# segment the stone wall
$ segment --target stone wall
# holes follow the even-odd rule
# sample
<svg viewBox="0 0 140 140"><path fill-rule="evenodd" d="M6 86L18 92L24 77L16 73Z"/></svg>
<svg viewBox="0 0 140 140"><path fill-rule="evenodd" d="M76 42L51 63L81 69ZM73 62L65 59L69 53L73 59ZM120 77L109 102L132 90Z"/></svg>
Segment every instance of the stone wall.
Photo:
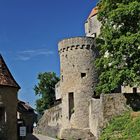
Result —
<svg viewBox="0 0 140 140"><path fill-rule="evenodd" d="M81 129L76 129L72 128L70 129L65 129L63 133L62 134L63 140L95 140L95 136L91 133L89 129L83 129L85 130Z"/></svg>
<svg viewBox="0 0 140 140"><path fill-rule="evenodd" d="M135 87L125 86L121 86L121 92L124 93L140 93L140 87L136 87L135 85Z"/></svg>
<svg viewBox="0 0 140 140"><path fill-rule="evenodd" d="M56 100L57 100L61 99L61 95L60 86L60 80L55 86L55 96Z"/></svg>
<svg viewBox="0 0 140 140"><path fill-rule="evenodd" d="M99 122L100 124L102 120L103 122L102 118L103 119L101 101L100 99L93 99L95 98L91 99L91 100L89 104L89 124L90 130L94 135L96 138L99 137L100 133L100 131L99 128L100 130L99 124Z"/></svg>
<svg viewBox="0 0 140 140"><path fill-rule="evenodd" d="M105 124L113 118L111 117L117 116L123 114L121 113L127 111L128 107L127 109L126 100L126 99L124 95L124 94L119 93L115 93L113 94L109 94L101 95L101 99L103 112L103 119L105 120L103 120Z"/></svg>
<svg viewBox="0 0 140 140"><path fill-rule="evenodd" d="M101 132L101 131L108 123L113 117L120 115L124 112L128 110L127 102L127 98L123 95L125 94L118 93L114 93L112 94L101 94L100 99L95 99L93 98L90 102L89 108L90 112L89 119L90 126L90 130L96 138L97 140L99 136Z"/></svg>
<svg viewBox="0 0 140 140"><path fill-rule="evenodd" d="M35 133L39 133L56 138L59 134L59 132L61 125L61 119L62 115L61 104L58 105L49 109L45 111L43 116L41 118L37 124L37 126L34 130Z"/></svg>
<svg viewBox="0 0 140 140"><path fill-rule="evenodd" d="M17 88L10 87L6 86L0 86L0 107L3 107L5 112L4 115L3 123L5 124L5 132L6 136L5 140L17 140L17 115L16 117L17 109L17 90L18 92Z"/></svg>

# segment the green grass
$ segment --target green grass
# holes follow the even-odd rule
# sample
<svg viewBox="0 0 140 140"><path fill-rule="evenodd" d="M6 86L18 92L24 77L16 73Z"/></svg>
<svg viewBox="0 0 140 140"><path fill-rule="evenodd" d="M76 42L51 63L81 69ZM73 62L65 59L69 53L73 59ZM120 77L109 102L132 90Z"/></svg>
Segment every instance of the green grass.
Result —
<svg viewBox="0 0 140 140"><path fill-rule="evenodd" d="M104 129L100 138L100 140L140 140L140 116L135 117L131 117L130 112L128 112L120 116L113 119L105 129Z"/></svg>

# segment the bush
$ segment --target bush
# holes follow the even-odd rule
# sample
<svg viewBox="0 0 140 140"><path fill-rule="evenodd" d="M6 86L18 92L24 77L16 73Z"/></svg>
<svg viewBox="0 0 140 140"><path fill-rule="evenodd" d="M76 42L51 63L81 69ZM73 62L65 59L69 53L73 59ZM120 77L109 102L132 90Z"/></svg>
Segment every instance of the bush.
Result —
<svg viewBox="0 0 140 140"><path fill-rule="evenodd" d="M100 138L100 140L140 140L140 116L138 116L134 118L131 117L130 112L128 112L120 116L113 119L105 129L104 129Z"/></svg>

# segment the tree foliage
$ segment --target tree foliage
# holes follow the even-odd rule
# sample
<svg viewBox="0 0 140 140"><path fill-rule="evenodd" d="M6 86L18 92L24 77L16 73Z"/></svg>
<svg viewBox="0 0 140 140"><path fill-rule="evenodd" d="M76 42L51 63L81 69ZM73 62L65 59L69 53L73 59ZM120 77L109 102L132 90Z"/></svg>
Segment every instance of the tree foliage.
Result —
<svg viewBox="0 0 140 140"><path fill-rule="evenodd" d="M119 85L124 85L122 84L133 86L139 86L140 84L140 29L140 0L100 0L98 7L99 8L98 19L101 23L101 25L102 23L100 36L96 39L97 46L99 50L99 57L96 62L96 65L100 72L99 81L99 83L96 89L98 93L109 93L113 90Z"/></svg>
<svg viewBox="0 0 140 140"><path fill-rule="evenodd" d="M50 107L54 105L55 99L55 85L59 80L59 79L54 72L47 72L43 73L39 73L37 79L38 79L38 83L37 86L36 84L34 88L35 94L40 96L40 98L36 100L36 109L39 114L43 114L43 111L50 108Z"/></svg>

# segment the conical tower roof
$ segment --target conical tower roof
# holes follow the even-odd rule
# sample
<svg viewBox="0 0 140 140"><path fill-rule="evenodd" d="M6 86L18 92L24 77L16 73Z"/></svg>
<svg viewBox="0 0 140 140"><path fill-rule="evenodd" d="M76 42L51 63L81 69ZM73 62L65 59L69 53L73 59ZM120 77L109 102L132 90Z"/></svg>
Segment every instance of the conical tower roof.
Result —
<svg viewBox="0 0 140 140"><path fill-rule="evenodd" d="M0 55L0 86L7 86L14 87L20 89L20 87L17 83L13 77L6 64L1 54Z"/></svg>
<svg viewBox="0 0 140 140"><path fill-rule="evenodd" d="M93 8L89 16L88 15L88 19L89 19L94 16L98 13L98 7L97 6Z"/></svg>

